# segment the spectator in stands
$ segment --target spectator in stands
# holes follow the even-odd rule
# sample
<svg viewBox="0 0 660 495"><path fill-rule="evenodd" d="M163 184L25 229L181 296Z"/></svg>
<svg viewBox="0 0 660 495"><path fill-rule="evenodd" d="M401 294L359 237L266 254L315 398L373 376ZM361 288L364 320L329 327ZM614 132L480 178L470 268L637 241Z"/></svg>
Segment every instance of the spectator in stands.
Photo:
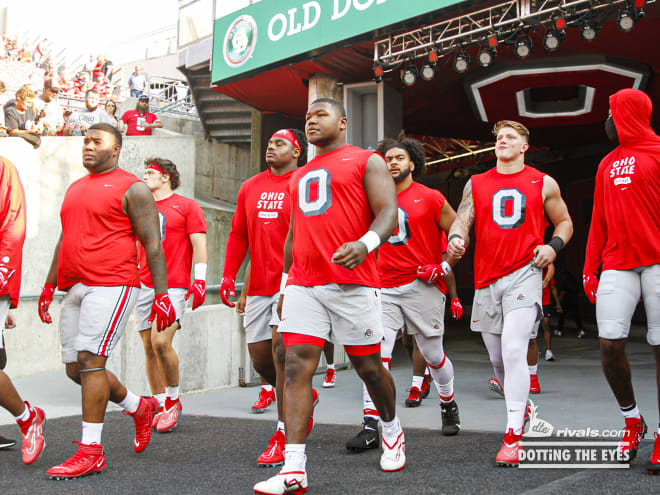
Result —
<svg viewBox="0 0 660 495"><path fill-rule="evenodd" d="M27 44L23 44L21 48L18 52L18 61L25 62L32 62L32 54L28 48Z"/></svg>
<svg viewBox="0 0 660 495"><path fill-rule="evenodd" d="M44 80L52 79L56 79L57 76L55 72L55 68L53 63L49 62L46 67L44 75Z"/></svg>
<svg viewBox="0 0 660 495"><path fill-rule="evenodd" d="M73 90L76 95L80 95L85 94L90 88L91 90L88 74L84 71L80 71L77 76L73 83Z"/></svg>
<svg viewBox="0 0 660 495"><path fill-rule="evenodd" d="M34 101L35 110L40 113L41 119L43 123L43 135L54 136L63 130L64 126L63 109L57 101L57 97L60 90L54 79L46 79L42 93Z"/></svg>
<svg viewBox="0 0 660 495"><path fill-rule="evenodd" d="M107 100L105 104L105 109L109 116L111 121L111 124L115 127L121 132L123 129L123 123L117 114L117 106L115 102L111 100Z"/></svg>
<svg viewBox="0 0 660 495"><path fill-rule="evenodd" d="M102 71L103 64L105 63L105 58L101 55L100 54L97 58L96 63L92 70L92 79L93 83L98 81L101 74L105 75Z"/></svg>
<svg viewBox="0 0 660 495"><path fill-rule="evenodd" d="M147 85L146 79L143 74L143 66L139 64L135 66L135 70L129 78L128 83L131 97L139 97L143 95Z"/></svg>
<svg viewBox="0 0 660 495"><path fill-rule="evenodd" d="M96 90L91 89L86 92L85 96L86 110L80 110L73 113L69 119L62 133L66 136L80 136L86 134L88 128L97 123L106 123L110 124L110 118L104 109L98 107L99 101L99 95Z"/></svg>
<svg viewBox="0 0 660 495"><path fill-rule="evenodd" d="M45 55L47 51L48 40L49 39L45 38L39 42L35 48L33 55L33 59L34 63L38 66L42 63Z"/></svg>
<svg viewBox="0 0 660 495"><path fill-rule="evenodd" d="M72 88L71 82L69 80L67 76L66 69L63 65L58 68L57 84L56 82L57 87L59 87L61 91L65 93L69 92Z"/></svg>
<svg viewBox="0 0 660 495"><path fill-rule="evenodd" d="M29 142L35 149L39 147L41 143L41 135L43 129L39 114L36 113L33 106L33 101L36 95L28 85L23 85L16 93L15 100L11 106L7 105L4 110L6 126L9 136L20 137Z"/></svg>
<svg viewBox="0 0 660 495"><path fill-rule="evenodd" d="M113 69L113 62L106 57L104 57L105 61L102 67L102 71L105 75L106 79L109 83L112 83Z"/></svg>
<svg viewBox="0 0 660 495"><path fill-rule="evenodd" d="M84 68L83 70L91 75L91 74L94 69L96 65L96 60L92 54L90 54L89 60L85 63Z"/></svg>
<svg viewBox="0 0 660 495"><path fill-rule="evenodd" d="M127 125L126 136L142 135L152 135L152 128L162 128L163 124L154 113L149 112L149 98L146 94L139 97L135 110L129 110L124 113L122 117L123 122Z"/></svg>
<svg viewBox="0 0 660 495"><path fill-rule="evenodd" d="M106 99L110 97L112 93L112 87L105 79L105 75L103 72L99 72L97 78L96 82L94 84L93 89L97 90L101 98L102 99Z"/></svg>

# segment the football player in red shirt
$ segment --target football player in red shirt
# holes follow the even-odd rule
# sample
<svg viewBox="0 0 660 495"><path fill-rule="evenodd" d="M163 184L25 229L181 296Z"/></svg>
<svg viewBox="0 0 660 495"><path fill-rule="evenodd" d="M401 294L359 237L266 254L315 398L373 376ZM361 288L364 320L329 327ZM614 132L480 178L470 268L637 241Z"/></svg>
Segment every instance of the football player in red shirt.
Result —
<svg viewBox="0 0 660 495"><path fill-rule="evenodd" d="M17 307L19 300L22 263L22 251L26 233L25 195L16 167L6 158L0 156L0 320L0 324L4 325L10 309ZM22 459L25 464L32 464L41 454L45 445L44 435L45 415L42 409L23 401L6 373L0 370L0 406L8 410L15 418L22 434ZM3 447L15 445L15 441Z"/></svg>
<svg viewBox="0 0 660 495"><path fill-rule="evenodd" d="M409 335L414 336L418 348L431 370L441 402L442 430L443 435L456 435L460 429L460 419L453 388L454 375L452 362L445 355L443 345L445 302L447 292L446 277L454 278L449 263L443 259L446 243L446 234L457 215L442 194L413 180L413 175L418 176L423 171L425 160L424 151L420 142L402 134L396 139L386 139L378 144L377 151L384 157L396 185L398 209L398 228L378 250L378 267L381 283L384 337L381 347L381 355L384 365L388 370L396 339L405 327ZM363 407L364 421L362 431L346 443L348 450L359 451L378 446L377 413L365 387L363 391L364 403ZM421 382L417 390L421 396Z"/></svg>
<svg viewBox="0 0 660 495"><path fill-rule="evenodd" d="M274 133L268 141L265 158L269 168L246 181L239 190L236 207L226 249L224 269L220 292L223 303L233 308L228 298L235 294L235 278L249 247L250 261L244 278L246 299L245 305L239 302L238 314L243 316L249 353L255 369L266 383L262 387L258 400L252 407L253 412L260 413L277 398L281 398L284 384L284 344L277 330L280 323L277 312L282 274L284 242L289 226L291 204L289 190L289 182L295 170L307 162L307 140L302 131L295 129L281 129ZM258 458L257 463L262 466L280 466L284 461L285 429L282 400L276 402L278 411L278 424L268 446ZM317 394L315 390L313 403L317 401Z"/></svg>
<svg viewBox="0 0 660 495"><path fill-rule="evenodd" d="M542 315L542 269L554 261L559 250L570 240L573 231L572 222L556 181L549 176L525 164L524 157L528 148L529 132L526 127L516 121L501 121L495 124L493 131L496 136L496 167L485 173L472 176L464 188L463 197L449 235L448 254L459 257L465 253L471 227L475 225L475 254L474 258L475 290L471 329L481 333L497 376L502 379L507 411L507 423L503 444L495 459L497 466L518 465L528 396L530 387L530 377L527 360L528 343L535 327ZM555 227L553 236L548 244L542 244L547 216Z"/></svg>
<svg viewBox="0 0 660 495"><path fill-rule="evenodd" d="M148 267L145 262L144 248L140 245L140 277L141 285L136 305L136 322L145 350L147 376L152 394L159 400L159 413L154 417L153 426L159 432L168 432L176 427L182 408L179 396L179 359L172 345L172 341L177 330L181 328L181 323L187 300L192 294L193 298L192 310L197 308L205 301L205 280L208 258L206 235L207 227L202 209L195 201L175 193L180 183L180 176L175 164L169 160L161 158L147 158L145 162L144 182L151 191L158 210L163 248L167 265L168 283L168 293L174 307L177 318L173 325L162 331L149 321L150 311L154 297L153 285ZM189 281L194 264L194 282Z"/></svg>
<svg viewBox="0 0 660 495"><path fill-rule="evenodd" d="M158 214L151 192L139 178L117 167L123 136L110 124L101 123L90 126L84 139L82 158L88 174L70 185L65 195L60 212L62 230L39 302L39 315L44 323L53 323L48 311L56 286L67 292L60 314L60 335L67 376L82 387L82 439L75 454L63 463L48 470L47 475L54 479L71 479L105 470L105 456L101 442L104 416L108 399L120 405L134 420L136 431L133 447L136 452L142 452L150 442L152 420L159 403L152 397L139 397L125 388L113 373L105 369L106 361L121 336L136 301L139 284L137 238L145 248L146 257L156 294L150 317L161 331L172 325L176 316L167 292L167 271L160 238Z"/></svg>
<svg viewBox="0 0 660 495"><path fill-rule="evenodd" d="M652 347L656 362L659 406L660 400L660 275L660 138L650 126L652 102L646 94L636 89L624 89L610 96L610 115L605 124L608 139L618 146L601 161L596 177L592 218L587 244L583 278L585 291L590 301L596 304L596 314L600 343L602 368L625 419L624 435L619 446L619 454L625 463L633 460L640 442L648 429L636 403L625 347L629 335L631 319L641 296L644 301L648 327L647 340ZM660 474L660 431L659 427L652 455L647 465L647 473Z"/></svg>
<svg viewBox="0 0 660 495"><path fill-rule="evenodd" d="M360 378L364 381L382 420L383 437L380 464L383 471L395 471L405 468L405 438L395 410L395 387L391 375L381 363L380 342L383 337L379 279L374 250L391 235L396 224L396 196L394 184L382 157L376 153L345 144L347 119L343 105L332 99L320 98L311 103L306 114L305 130L309 142L315 146L316 157L305 166L295 171L290 183L291 205L291 223L284 250L284 276L286 294L281 296L282 303L280 331L286 347L284 402L286 432L285 461L279 474L254 486L254 493L262 494L303 493L307 488L305 441L308 419L312 411L312 378L318 364L325 340L342 344Z"/></svg>

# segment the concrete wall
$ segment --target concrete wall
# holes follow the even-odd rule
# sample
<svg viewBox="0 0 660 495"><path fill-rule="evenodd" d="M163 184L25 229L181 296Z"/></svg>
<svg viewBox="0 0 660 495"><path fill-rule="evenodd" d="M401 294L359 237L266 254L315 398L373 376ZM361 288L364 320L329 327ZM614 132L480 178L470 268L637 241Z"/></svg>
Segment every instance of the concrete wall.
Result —
<svg viewBox="0 0 660 495"><path fill-rule="evenodd" d="M17 329L4 331L9 358L6 371L14 378L62 369L58 328L61 298L56 297L51 309L54 325L44 325L38 317L36 302L51 262L54 247L60 234L59 210L66 190L72 182L86 174L82 161L83 137L45 137L39 149L35 150L20 138L0 138L0 154L13 162L18 168L27 196L27 235L25 243L21 293L23 297L16 312ZM180 194L197 199L203 208L208 226L209 265L206 284L218 284L221 277L225 246L238 189L244 180L255 173L249 145L231 145L208 142L199 136L156 135L151 137L125 137L120 160L121 167L142 177L144 158L157 156L169 158L176 163L181 176ZM233 310L221 305L216 292L208 292L206 306L184 315L183 331L175 337L174 343L181 360L181 384L183 392L238 385L239 372L249 381L255 377L247 356L242 323ZM132 320L108 365L126 385L138 392L147 393L142 344ZM337 364L347 362L341 346L336 347Z"/></svg>

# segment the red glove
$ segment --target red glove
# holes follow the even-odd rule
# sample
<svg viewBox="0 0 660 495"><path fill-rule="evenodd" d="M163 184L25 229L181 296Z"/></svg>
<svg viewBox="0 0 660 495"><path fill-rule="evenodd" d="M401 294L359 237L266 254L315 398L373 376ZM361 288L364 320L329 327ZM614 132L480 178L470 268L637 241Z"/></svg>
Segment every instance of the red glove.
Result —
<svg viewBox="0 0 660 495"><path fill-rule="evenodd" d="M463 314L463 307L459 299L455 298L451 300L451 313L454 319L457 320L461 318Z"/></svg>
<svg viewBox="0 0 660 495"><path fill-rule="evenodd" d="M205 299L205 281L201 279L195 279L192 285L189 289L185 297L186 302L192 293L193 296L193 302L192 309L194 310L204 303Z"/></svg>
<svg viewBox="0 0 660 495"><path fill-rule="evenodd" d="M416 276L425 282L430 284L436 282L439 277L443 277L447 275L451 269L450 265L446 261L441 264L433 264L421 266L418 266Z"/></svg>
<svg viewBox="0 0 660 495"><path fill-rule="evenodd" d="M38 306L38 311L41 321L48 324L52 323L52 318L48 311L49 307L52 302L55 289L54 284L46 283L43 288L39 299Z"/></svg>
<svg viewBox="0 0 660 495"><path fill-rule="evenodd" d="M234 278L228 277L223 277L221 281L221 286L219 291L222 302L229 307L235 307L235 303L229 302L228 297L235 297L235 282Z"/></svg>
<svg viewBox="0 0 660 495"><path fill-rule="evenodd" d="M585 293L587 297L592 304L596 304L596 295L598 288L599 282L595 274L583 274L583 284Z"/></svg>
<svg viewBox="0 0 660 495"><path fill-rule="evenodd" d="M4 265L0 265L0 296L8 294L8 286L9 280L15 272L15 270L11 269Z"/></svg>
<svg viewBox="0 0 660 495"><path fill-rule="evenodd" d="M155 295L150 316L148 322L152 323L155 319L157 323L157 331L161 332L173 324L176 319L176 313L167 293Z"/></svg>

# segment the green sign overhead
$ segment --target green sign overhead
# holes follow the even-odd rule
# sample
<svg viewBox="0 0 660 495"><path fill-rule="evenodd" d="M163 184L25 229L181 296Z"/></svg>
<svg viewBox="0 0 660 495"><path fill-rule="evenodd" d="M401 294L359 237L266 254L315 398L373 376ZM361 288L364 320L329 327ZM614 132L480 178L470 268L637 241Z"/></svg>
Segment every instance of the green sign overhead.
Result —
<svg viewBox="0 0 660 495"><path fill-rule="evenodd" d="M212 68L212 80L214 84L221 84L252 73L260 69L325 46L358 36L380 28L458 3L463 0L264 0L215 21L214 30Z"/></svg>

